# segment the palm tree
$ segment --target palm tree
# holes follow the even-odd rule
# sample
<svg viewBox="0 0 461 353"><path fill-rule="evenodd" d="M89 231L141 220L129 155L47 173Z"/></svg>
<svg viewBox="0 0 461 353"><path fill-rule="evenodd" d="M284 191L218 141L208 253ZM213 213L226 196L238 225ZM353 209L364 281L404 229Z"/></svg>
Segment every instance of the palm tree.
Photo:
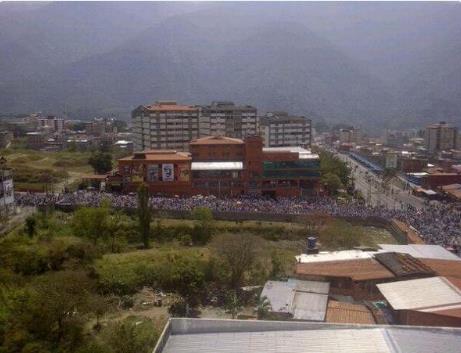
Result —
<svg viewBox="0 0 461 353"><path fill-rule="evenodd" d="M268 317L269 315L269 313L272 309L269 299L265 296L259 298L256 309L258 319L263 319Z"/></svg>

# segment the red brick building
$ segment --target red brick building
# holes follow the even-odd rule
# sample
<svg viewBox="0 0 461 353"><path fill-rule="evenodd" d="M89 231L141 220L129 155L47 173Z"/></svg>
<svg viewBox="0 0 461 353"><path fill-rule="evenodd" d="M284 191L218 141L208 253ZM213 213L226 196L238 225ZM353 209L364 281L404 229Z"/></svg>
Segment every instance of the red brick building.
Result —
<svg viewBox="0 0 461 353"><path fill-rule="evenodd" d="M220 136L210 136L192 140L189 145L189 152L178 152L174 150L157 150L138 152L132 156L120 159L118 163L118 173L112 177L115 183L121 182L121 189L128 192L136 190L141 182L147 183L151 192L155 194L176 195L192 195L197 194L223 196L237 196L242 194L253 193L274 196L297 196L305 192L311 192L317 187L320 175L319 168L319 157L307 150L295 147L271 148L263 148L262 138L258 136L247 137L244 141L239 139Z"/></svg>

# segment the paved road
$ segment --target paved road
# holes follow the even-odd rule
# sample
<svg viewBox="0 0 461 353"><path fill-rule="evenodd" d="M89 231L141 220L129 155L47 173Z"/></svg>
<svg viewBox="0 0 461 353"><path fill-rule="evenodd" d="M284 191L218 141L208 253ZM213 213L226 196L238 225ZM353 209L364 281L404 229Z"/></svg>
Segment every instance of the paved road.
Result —
<svg viewBox="0 0 461 353"><path fill-rule="evenodd" d="M419 209L424 207L424 200L409 193L409 191L404 189L405 186L396 178L392 178L394 179L385 186L381 178L381 177L373 173L363 165L348 156L349 155L336 153L336 156L349 165L352 171L352 176L354 180L355 188L364 196L365 200L373 206L384 206L390 209L396 209L405 208L409 205Z"/></svg>

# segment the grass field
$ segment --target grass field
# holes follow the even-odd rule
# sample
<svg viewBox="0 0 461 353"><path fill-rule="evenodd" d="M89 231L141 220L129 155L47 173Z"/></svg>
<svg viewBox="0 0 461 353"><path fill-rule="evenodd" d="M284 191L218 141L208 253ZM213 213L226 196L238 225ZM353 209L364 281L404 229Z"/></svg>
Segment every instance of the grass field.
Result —
<svg viewBox="0 0 461 353"><path fill-rule="evenodd" d="M28 190L43 191L47 187L50 189L61 190L65 184L71 184L80 179L83 175L92 173L92 169L88 164L88 159L91 152L71 152L67 151L53 152L38 151L26 149L14 148L0 150L0 154L6 158L9 166L14 170L15 190Z"/></svg>

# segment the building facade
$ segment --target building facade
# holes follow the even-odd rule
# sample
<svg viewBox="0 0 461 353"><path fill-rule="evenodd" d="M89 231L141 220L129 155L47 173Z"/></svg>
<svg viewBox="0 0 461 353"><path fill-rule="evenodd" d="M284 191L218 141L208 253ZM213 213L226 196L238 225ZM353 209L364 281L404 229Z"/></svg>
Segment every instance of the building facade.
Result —
<svg viewBox="0 0 461 353"><path fill-rule="evenodd" d="M179 105L173 101L159 101L152 105L140 106L132 112L132 116L134 147L136 151L155 149L172 149L186 151L188 150L189 142L199 136L199 108L193 106Z"/></svg>
<svg viewBox="0 0 461 353"><path fill-rule="evenodd" d="M252 136L258 134L258 123L257 108L248 105L242 106L238 106L231 102L215 101L210 105L200 107L200 112L199 125L200 131L199 135L202 137L207 136L225 136L233 138L244 138L248 136Z"/></svg>
<svg viewBox="0 0 461 353"><path fill-rule="evenodd" d="M299 146L308 148L311 144L312 135L311 120L301 116L291 116L284 112L275 112L273 113L269 113L261 119L260 126L261 124L261 130L264 140L264 145L267 147Z"/></svg>
<svg viewBox="0 0 461 353"><path fill-rule="evenodd" d="M13 208L15 203L14 198L13 173L11 169L7 167L6 163L6 159L4 157L0 157L0 214L8 214Z"/></svg>
<svg viewBox="0 0 461 353"><path fill-rule="evenodd" d="M238 196L244 194L257 194L275 197L288 196L298 196L304 193L314 191L318 185L320 174L320 167L319 156L312 153L308 150L300 148L263 148L262 138L258 136L250 136L244 140L220 136L210 136L191 140L189 149L190 153L173 150L159 150L136 152L131 156L119 160L117 176L113 176L109 178L120 184L120 190L127 192L135 191L141 182L146 182L152 194L179 195L193 195Z"/></svg>
<svg viewBox="0 0 461 353"><path fill-rule="evenodd" d="M457 128L444 122L441 122L436 124L432 124L426 127L425 137L426 143L426 147L429 153L433 153L445 150L456 149L457 137L458 133Z"/></svg>

